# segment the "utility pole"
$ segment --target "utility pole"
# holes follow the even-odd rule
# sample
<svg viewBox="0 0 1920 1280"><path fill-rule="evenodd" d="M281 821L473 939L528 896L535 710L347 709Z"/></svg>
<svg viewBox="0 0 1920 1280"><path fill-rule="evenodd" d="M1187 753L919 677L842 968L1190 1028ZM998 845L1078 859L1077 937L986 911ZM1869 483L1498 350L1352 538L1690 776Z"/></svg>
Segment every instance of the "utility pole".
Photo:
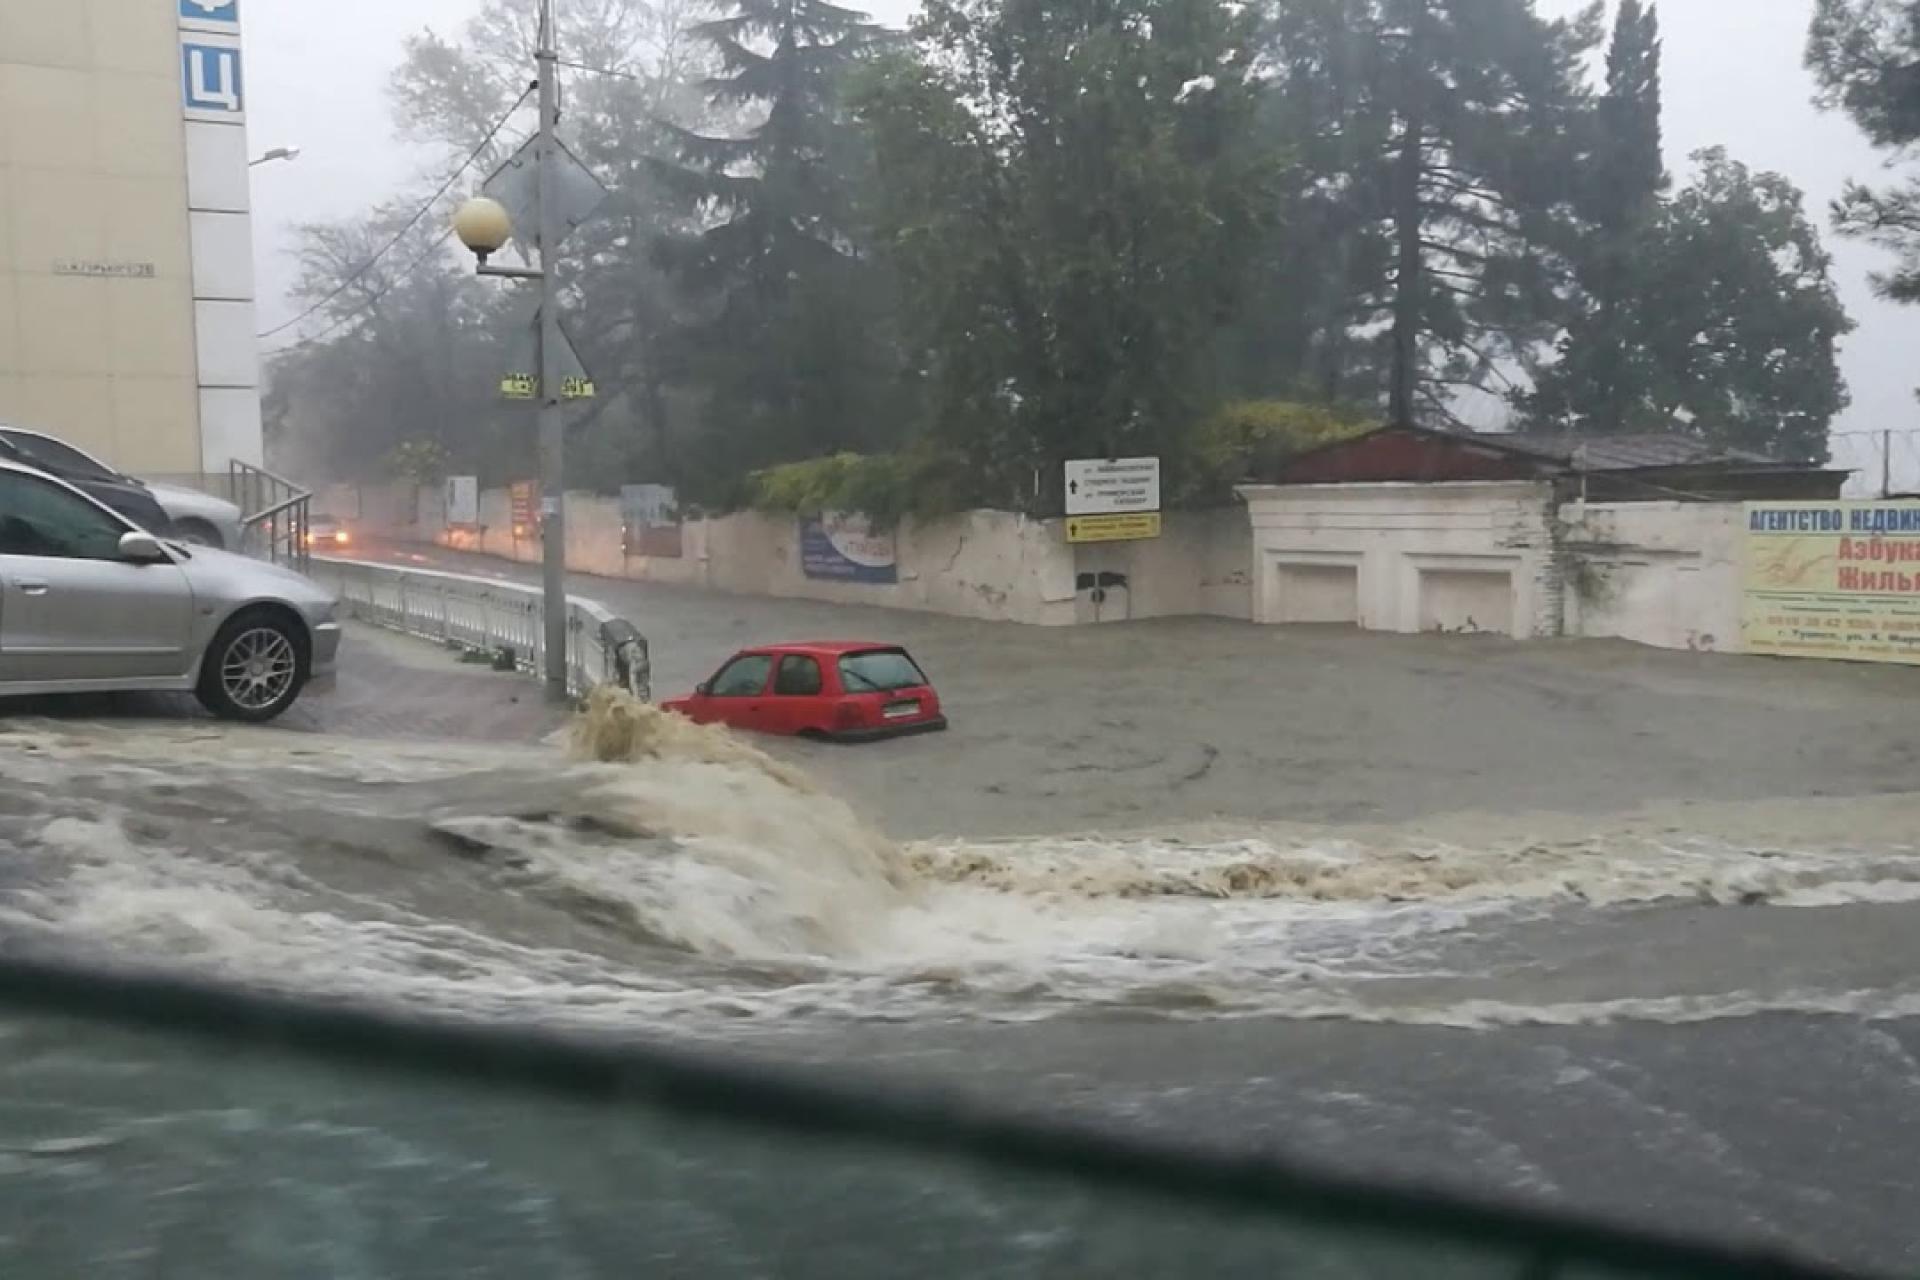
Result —
<svg viewBox="0 0 1920 1280"><path fill-rule="evenodd" d="M562 236L556 180L558 161L559 64L554 0L540 0L537 59L539 128L536 155L539 199L540 311L539 335L540 401L538 426L541 486L546 685L550 699L563 702L568 695L569 608L566 589L565 449L557 252Z"/></svg>
<svg viewBox="0 0 1920 1280"><path fill-rule="evenodd" d="M1892 489L1891 477L1892 469L1891 462L1893 433L1891 429L1883 429L1883 455L1881 495L1883 499L1891 497Z"/></svg>
<svg viewBox="0 0 1920 1280"><path fill-rule="evenodd" d="M566 150L559 140L559 59L554 0L538 0L537 81L538 128L530 145L531 165L516 157L486 182L483 194L467 201L454 216L454 230L477 258L479 275L538 284L539 292L531 375L524 364L512 370L502 389L512 399L526 398L510 389L537 380L540 525L543 556L545 682L550 696L559 701L568 698L569 605L566 591L565 444L563 404L570 395L591 397L594 392L562 330L559 313L559 247L565 239L604 200L605 190ZM515 216L531 234L518 234L523 255L530 242L538 267L499 266L489 260L516 236Z"/></svg>

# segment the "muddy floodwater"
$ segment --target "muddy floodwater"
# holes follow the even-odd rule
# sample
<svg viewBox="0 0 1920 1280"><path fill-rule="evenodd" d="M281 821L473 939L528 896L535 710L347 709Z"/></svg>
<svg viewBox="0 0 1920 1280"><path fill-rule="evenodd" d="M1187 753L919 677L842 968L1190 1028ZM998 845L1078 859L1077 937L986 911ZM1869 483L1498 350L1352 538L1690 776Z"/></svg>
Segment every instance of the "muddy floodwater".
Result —
<svg viewBox="0 0 1920 1280"><path fill-rule="evenodd" d="M890 836L868 815L914 802L848 788L840 759L824 771L633 705L608 702L569 740L513 748L381 743L176 724L9 721L0 737L0 946L157 963L257 986L614 1036L664 1037L837 1075L970 1091L1019 1109L1315 1158L1334 1167L1558 1204L1646 1225L1781 1242L1836 1260L1896 1268L1919 1260L1906 1212L1917 1190L1907 1157L1920 1135L1920 803L1908 795L1655 802L1609 813L1479 812L1342 824L1206 817L1012 836L988 813L978 835ZM743 1211L718 1168L790 1184L796 1169L844 1170L843 1156L652 1132L615 1140L605 1117L545 1117L386 1082L292 1088L293 1068L204 1063L185 1048L24 1023L11 1029L0 1175L18 1193L0 1213L0 1244L43 1274L141 1275L152 1258L247 1274L599 1275L642 1234L725 1274L754 1274L751 1221L781 1208L826 1232L833 1206L758 1193ZM624 1216L605 1198L608 1179L655 1187L668 1150L705 1218ZM1005 1227L994 1188L968 1184L976 1204L947 1227L991 1256L1056 1219ZM392 1212L396 1194L442 1223L487 1225L457 1256L428 1251ZM1029 1242L1012 1274L1074 1274L1061 1253ZM1227 1272L1273 1256L1270 1241L1243 1240L1213 1258ZM112 1236L55 1229L103 1204L117 1216ZM909 1256L895 1250L820 1272L883 1274ZM254 1156L283 1164L272 1194L239 1172ZM874 1212L879 1201L847 1182L842 1213ZM248 1231L216 1225L244 1190ZM1403 1257L1358 1274L1405 1274Z"/></svg>

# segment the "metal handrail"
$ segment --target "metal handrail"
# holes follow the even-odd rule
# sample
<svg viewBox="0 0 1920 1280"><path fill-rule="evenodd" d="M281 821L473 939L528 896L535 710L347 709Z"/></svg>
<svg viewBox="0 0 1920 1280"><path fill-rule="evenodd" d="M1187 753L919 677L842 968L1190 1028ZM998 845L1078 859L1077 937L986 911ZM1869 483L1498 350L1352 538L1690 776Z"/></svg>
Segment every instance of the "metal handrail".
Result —
<svg viewBox="0 0 1920 1280"><path fill-rule="evenodd" d="M312 557L310 575L337 590L346 609L357 620L488 656L543 678L547 668L544 639L543 593L537 588L483 578L332 557ZM635 626L589 598L569 597L566 666L568 692L579 697L601 684L616 684L643 700L651 699L651 656L648 642Z"/></svg>
<svg viewBox="0 0 1920 1280"><path fill-rule="evenodd" d="M289 565L304 574L310 568L312 492L266 469L234 459L230 464L229 476L230 498L242 508L244 532L250 542L258 541L268 560Z"/></svg>

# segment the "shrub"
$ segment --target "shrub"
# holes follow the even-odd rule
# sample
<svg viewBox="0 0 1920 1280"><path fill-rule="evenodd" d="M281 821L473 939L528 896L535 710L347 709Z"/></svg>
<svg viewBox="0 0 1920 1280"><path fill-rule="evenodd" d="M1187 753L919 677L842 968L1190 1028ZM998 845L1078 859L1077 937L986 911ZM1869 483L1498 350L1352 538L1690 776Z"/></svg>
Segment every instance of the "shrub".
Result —
<svg viewBox="0 0 1920 1280"><path fill-rule="evenodd" d="M1175 506L1208 506L1230 502L1235 484L1272 478L1284 462L1301 453L1366 433L1379 424L1372 414L1358 406L1271 400L1228 402L1200 424L1191 437L1175 492Z"/></svg>
<svg viewBox="0 0 1920 1280"><path fill-rule="evenodd" d="M977 488L960 456L924 448L896 454L866 455L847 453L783 464L753 473L747 481L744 505L760 511L808 517L830 511L864 514L877 527L890 527L906 516L933 517L959 511L977 503Z"/></svg>

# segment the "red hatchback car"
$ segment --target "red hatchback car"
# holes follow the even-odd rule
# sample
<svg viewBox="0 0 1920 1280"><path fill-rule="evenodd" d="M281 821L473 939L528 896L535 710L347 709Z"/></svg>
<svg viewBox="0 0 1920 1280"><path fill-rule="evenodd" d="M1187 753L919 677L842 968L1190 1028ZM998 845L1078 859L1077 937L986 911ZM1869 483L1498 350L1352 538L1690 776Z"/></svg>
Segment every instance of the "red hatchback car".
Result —
<svg viewBox="0 0 1920 1280"><path fill-rule="evenodd" d="M689 697L665 702L664 707L703 724L723 724L739 729L853 742L944 730L949 725L931 683L906 651L900 647L856 642L818 642L766 646L741 651Z"/></svg>

